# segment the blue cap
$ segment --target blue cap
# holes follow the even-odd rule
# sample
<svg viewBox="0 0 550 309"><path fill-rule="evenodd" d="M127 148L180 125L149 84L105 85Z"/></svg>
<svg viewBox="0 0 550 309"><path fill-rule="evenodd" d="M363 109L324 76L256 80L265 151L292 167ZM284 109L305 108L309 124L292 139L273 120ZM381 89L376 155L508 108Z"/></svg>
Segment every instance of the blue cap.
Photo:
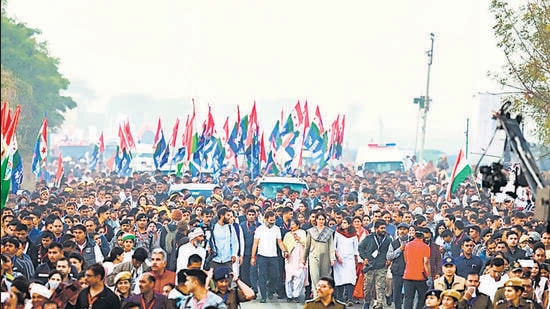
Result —
<svg viewBox="0 0 550 309"><path fill-rule="evenodd" d="M454 259L451 257L445 257L443 260L442 264L443 266L448 265L454 265L456 266Z"/></svg>
<svg viewBox="0 0 550 309"><path fill-rule="evenodd" d="M221 266L221 267L215 269L213 276L213 280L216 281L230 278L231 270L231 269L225 266Z"/></svg>

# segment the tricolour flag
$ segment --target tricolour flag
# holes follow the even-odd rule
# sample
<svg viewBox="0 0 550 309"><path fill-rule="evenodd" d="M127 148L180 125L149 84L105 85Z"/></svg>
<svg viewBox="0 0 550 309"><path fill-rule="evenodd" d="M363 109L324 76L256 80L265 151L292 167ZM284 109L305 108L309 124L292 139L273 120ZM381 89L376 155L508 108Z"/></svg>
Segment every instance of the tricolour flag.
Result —
<svg viewBox="0 0 550 309"><path fill-rule="evenodd" d="M447 201L451 201L451 195L457 190L458 186L472 174L472 170L465 157L465 155L462 149L460 149L455 163L452 172L451 176L450 181L447 188L446 197Z"/></svg>

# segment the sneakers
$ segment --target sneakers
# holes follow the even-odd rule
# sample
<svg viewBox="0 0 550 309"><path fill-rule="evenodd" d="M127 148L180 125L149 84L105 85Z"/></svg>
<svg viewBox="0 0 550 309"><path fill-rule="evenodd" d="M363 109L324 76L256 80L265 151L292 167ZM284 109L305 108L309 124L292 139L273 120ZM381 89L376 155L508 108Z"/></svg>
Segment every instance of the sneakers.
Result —
<svg viewBox="0 0 550 309"><path fill-rule="evenodd" d="M260 301L260 303L265 303L268 301L264 298L263 297Z"/></svg>
<svg viewBox="0 0 550 309"><path fill-rule="evenodd" d="M386 298L386 302L387 306L391 306L392 304L392 298L393 297L389 296L384 297Z"/></svg>

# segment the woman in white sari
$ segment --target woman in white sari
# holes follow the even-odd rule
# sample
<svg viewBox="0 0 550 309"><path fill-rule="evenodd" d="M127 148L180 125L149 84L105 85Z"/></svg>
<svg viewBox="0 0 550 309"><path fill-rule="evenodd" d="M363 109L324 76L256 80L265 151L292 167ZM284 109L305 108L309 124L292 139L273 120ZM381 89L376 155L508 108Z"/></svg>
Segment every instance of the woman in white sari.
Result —
<svg viewBox="0 0 550 309"><path fill-rule="evenodd" d="M349 306L353 305L352 296L357 277L356 276L356 264L358 260L358 240L355 229L352 224L352 219L349 217L345 217L342 221L340 225L337 229L334 237L335 241L336 261L333 268L336 288L336 298Z"/></svg>
<svg viewBox="0 0 550 309"><path fill-rule="evenodd" d="M306 239L306 232L300 229L300 222L296 219L292 219L290 225L290 231L284 236L283 243L288 252L288 254L285 259L285 287L288 301L299 303L298 299L305 282L307 281L306 274L307 276L307 264L305 265L301 262L302 256L304 252L304 248Z"/></svg>

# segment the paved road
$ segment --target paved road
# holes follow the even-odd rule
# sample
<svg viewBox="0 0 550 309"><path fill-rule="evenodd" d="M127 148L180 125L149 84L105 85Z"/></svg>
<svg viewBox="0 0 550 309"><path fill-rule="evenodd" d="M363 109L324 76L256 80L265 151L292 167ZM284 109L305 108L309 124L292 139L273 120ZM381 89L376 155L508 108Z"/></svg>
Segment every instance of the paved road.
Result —
<svg viewBox="0 0 550 309"><path fill-rule="evenodd" d="M250 302L242 303L241 304L242 309L262 309L277 308L292 309L303 308L303 302L299 303L287 303L286 300L279 300L275 299L267 302L268 303L259 303L259 299ZM362 304L354 304L353 306L348 308L354 309L358 309L362 308ZM384 307L389 309L392 307Z"/></svg>
<svg viewBox="0 0 550 309"><path fill-rule="evenodd" d="M258 299L250 302L242 303L241 304L242 309L262 309L277 308L292 309L303 308L303 303L287 303L286 300L276 300L276 299L269 301L266 303L260 303Z"/></svg>

